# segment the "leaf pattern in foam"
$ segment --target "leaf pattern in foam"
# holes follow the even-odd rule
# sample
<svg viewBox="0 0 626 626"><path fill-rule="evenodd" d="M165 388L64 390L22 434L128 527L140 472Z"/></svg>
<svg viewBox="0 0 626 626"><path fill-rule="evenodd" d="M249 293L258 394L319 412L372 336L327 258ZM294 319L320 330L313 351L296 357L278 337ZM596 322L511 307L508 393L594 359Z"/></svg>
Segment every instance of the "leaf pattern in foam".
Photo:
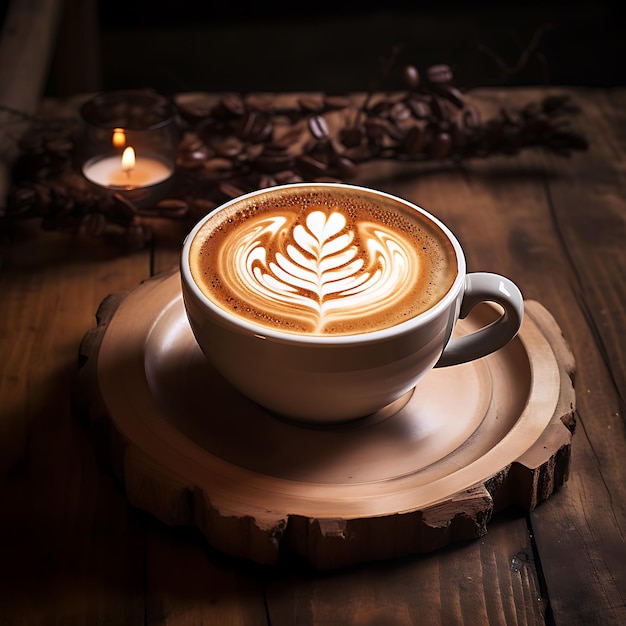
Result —
<svg viewBox="0 0 626 626"><path fill-rule="evenodd" d="M383 305L392 303L397 290L414 278L418 259L391 231L385 232L379 225L364 223L359 225L358 233L366 254L361 256L355 242L356 232L346 230L346 218L340 213L314 210L307 215L305 223L296 225L292 228L285 218L267 218L257 223L239 240L234 253L234 265L242 286L247 293L246 299L258 297L264 311L271 315L274 308L289 307L291 314L301 316L309 320L314 332L323 332L324 327L333 320L348 319L375 310ZM281 236L291 228L287 233L288 244L281 245ZM275 250L269 259L266 250L271 248Z"/></svg>

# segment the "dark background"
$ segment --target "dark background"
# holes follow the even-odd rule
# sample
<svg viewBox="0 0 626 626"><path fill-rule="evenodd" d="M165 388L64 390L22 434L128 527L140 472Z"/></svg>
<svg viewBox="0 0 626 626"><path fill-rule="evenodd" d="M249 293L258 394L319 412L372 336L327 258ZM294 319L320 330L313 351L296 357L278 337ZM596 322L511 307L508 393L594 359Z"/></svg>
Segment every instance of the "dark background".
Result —
<svg viewBox="0 0 626 626"><path fill-rule="evenodd" d="M82 38L77 55L75 46L64 59L56 59L45 94L64 97L69 89L99 90L150 87L167 94L184 91L256 91L315 90L337 93L365 90L372 86L401 89L400 67L411 62L423 71L432 63L446 63L452 66L457 84L462 87L517 85L578 85L608 87L626 84L623 22L616 2L514 2L406 1L390 0L351 2L320 0L290 4L245 0L219 3L187 0L65 0L67 7L82 17L61 29L60 43ZM382 64L396 49L396 60L385 84L380 82ZM84 29L84 13L90 6L92 28ZM87 79L71 80L80 70Z"/></svg>
<svg viewBox="0 0 626 626"><path fill-rule="evenodd" d="M395 66L411 63L424 70L428 64L445 62L452 65L459 86L543 84L605 86L625 84L624 21L617 16L617 4L600 1L576 3L432 1L427 3L388 0L353 2L318 0L288 5L246 1L217 3L182 0L171 2L105 0L100 5L102 80L105 89L148 86L167 92L194 90L223 91L321 90L336 93L365 89L379 76L383 58L388 58L396 45L400 48ZM513 69L536 36L534 46L524 66ZM400 80L392 73L389 82Z"/></svg>

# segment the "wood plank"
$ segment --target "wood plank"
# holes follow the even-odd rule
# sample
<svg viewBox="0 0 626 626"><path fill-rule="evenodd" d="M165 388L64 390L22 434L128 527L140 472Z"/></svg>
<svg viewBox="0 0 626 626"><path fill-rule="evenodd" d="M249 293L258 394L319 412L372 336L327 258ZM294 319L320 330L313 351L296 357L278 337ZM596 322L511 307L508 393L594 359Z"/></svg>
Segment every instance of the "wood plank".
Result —
<svg viewBox="0 0 626 626"><path fill-rule="evenodd" d="M601 356L615 378L613 384L623 403L626 386L626 339L623 330L626 325L626 198L615 190L626 189L626 114L623 109L626 102L626 90L616 90L604 93L591 92L592 98L587 98L581 91L581 122L591 140L589 152L573 159L566 170L551 160L552 169L559 167L559 178L549 180L548 190L554 226L563 247L563 256L568 259L573 271L572 286L579 306L585 315Z"/></svg>
<svg viewBox="0 0 626 626"><path fill-rule="evenodd" d="M190 626L228 624L234 626L258 625L263 626L267 621L263 588L260 583L264 570L228 559L210 550L195 532L176 530L150 519L147 524L146 623L166 623L181 626Z"/></svg>
<svg viewBox="0 0 626 626"><path fill-rule="evenodd" d="M275 570L269 577L267 588L269 617L272 625L285 626L295 623L304 626L318 624L343 626L374 624L433 624L536 625L544 622L547 604L542 595L534 562L532 544L524 518L509 514L497 516L488 534L479 540L431 554L325 573L295 573L290 570Z"/></svg>
<svg viewBox="0 0 626 626"><path fill-rule="evenodd" d="M624 615L623 531L626 439L623 418L623 403L606 368L604 344L614 346L610 363L619 376L621 358L619 326L624 314L614 301L603 301L603 284L608 297L623 298L624 292L618 267L619 214L623 214L623 200L616 195L606 202L606 194L621 184L622 160L614 136L605 135L620 124L595 113L604 95L576 90L574 98L582 107L583 115L574 119L587 136L595 138L589 153L575 155L568 160L537 154L467 164L465 169L469 187L463 198L467 212L452 215L449 219L464 241L470 267L486 270L495 260L499 269L517 281L526 297L537 298L553 313L573 351L578 366L576 376L579 427L573 441L571 479L561 493L530 514L556 623L574 623L582 609L590 624ZM602 230L598 239L605 242L606 250L588 255L586 237L591 227ZM518 90L509 97L518 102L536 96L534 90ZM615 319L603 324L604 311L616 311ZM597 586L590 586L587 572L596 572ZM603 340L594 329L593 316L602 328ZM506 102L506 97L489 91L485 95ZM510 233L506 242L499 241L500 232ZM608 163L606 170L598 171L598 163ZM598 144L611 153L598 154ZM479 225L480 238L471 235ZM594 266L599 280L595 284Z"/></svg>
<svg viewBox="0 0 626 626"><path fill-rule="evenodd" d="M77 241L62 233L42 233L37 224L23 224L14 234L14 241L3 248L0 281L0 352L0 397L2 401L0 427L0 493L4 494L0 523L0 612L3 624L48 623L51 615L63 624L109 623L143 624L144 610L143 585L145 557L143 529L114 481L99 470L83 427L71 417L71 391L77 367L78 347L85 331L94 324L94 312L100 300L108 293L134 283L149 271L149 253L118 257L101 242Z"/></svg>
<svg viewBox="0 0 626 626"><path fill-rule="evenodd" d="M616 190L625 188L625 116L626 94L620 90L607 93L581 91L582 123L591 141L590 152L575 159L565 168L550 160L551 172L559 172L548 179L547 188L555 232L571 267L568 282L573 295L570 312L563 311L565 333L569 332L572 348L580 365L577 372L579 430L573 444L572 477L566 493L549 507L533 512L532 520L543 565L555 624L565 624L577 619L587 624L617 624L626 622L626 571L624 567L626 515L626 439L624 390L626 381L624 362L624 328L626 319L625 282L626 201Z"/></svg>

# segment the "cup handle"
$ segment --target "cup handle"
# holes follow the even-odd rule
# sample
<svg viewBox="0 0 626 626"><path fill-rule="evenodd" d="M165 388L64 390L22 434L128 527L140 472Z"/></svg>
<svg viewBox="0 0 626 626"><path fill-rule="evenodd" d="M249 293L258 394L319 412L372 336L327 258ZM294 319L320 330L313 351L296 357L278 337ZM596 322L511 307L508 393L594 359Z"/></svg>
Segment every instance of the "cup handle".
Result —
<svg viewBox="0 0 626 626"><path fill-rule="evenodd" d="M523 297L518 287L510 280L497 274L476 272L467 275L465 290L459 314L459 318L465 318L474 306L481 302L487 301L494 302L502 306L504 310L503 314L496 320L490 324L464 337L450 339L435 367L441 367L454 365L474 360L486 356L502 347L515 337L521 325L524 310Z"/></svg>

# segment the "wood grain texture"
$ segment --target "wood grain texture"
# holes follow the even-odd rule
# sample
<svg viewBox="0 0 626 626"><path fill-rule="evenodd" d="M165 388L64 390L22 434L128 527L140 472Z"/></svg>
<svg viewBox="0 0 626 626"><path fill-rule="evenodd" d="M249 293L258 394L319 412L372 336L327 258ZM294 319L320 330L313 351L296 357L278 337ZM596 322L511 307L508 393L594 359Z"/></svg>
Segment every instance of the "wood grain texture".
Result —
<svg viewBox="0 0 626 626"><path fill-rule="evenodd" d="M228 554L262 563L276 563L284 552L297 555L321 569L432 551L454 542L484 536L494 509L515 505L530 511L567 480L573 424L574 394L570 378L574 364L558 328L547 311L536 302L527 302L527 317L510 356L493 355L490 375L473 384L486 385L487 406L478 402L478 427L470 427L471 444L460 438L453 424L451 445L423 461L411 450L405 462L401 449L382 453L383 465L373 465L385 438L387 422L325 432L286 426L231 393L217 374L197 368L207 367L188 329L182 336L176 329L185 324L178 273L167 271L129 293L105 299L98 312L99 326L87 334L81 350L87 395L99 392L86 401L95 406L87 415L126 489L130 502L171 525L195 525L214 547ZM441 414L423 417L425 407L413 415L413 399L391 421L391 428L430 431L428 420L461 422L466 418L459 405L442 403ZM515 393L509 385L494 386L494 377L520 383L524 367L530 367L528 391L507 412L505 397ZM463 369L449 369L444 389L456 384L462 404L473 401L464 397ZM351 482L343 478L366 460L375 469ZM212 422L225 419L236 421L234 449L228 447L229 431ZM207 393L219 411L206 424L203 414ZM307 464L297 460L279 449L306 450ZM368 445L359 428L373 431L377 443ZM162 364L153 362L159 355L158 341L167 346ZM335 448L335 457L326 471L327 451ZM367 451L348 461L355 446ZM253 460L271 446L274 455ZM418 390L416 402L423 404L429 398ZM198 376L198 392L187 380ZM184 382L180 384L172 377L175 368ZM175 347L184 340L190 344L188 350ZM449 435L443 428L438 436L445 440ZM434 445L415 440L415 447ZM187 365L194 357L202 361L197 365ZM495 422L488 416L498 406ZM198 404L188 400L198 393ZM565 362L556 361L555 350ZM168 414L167 402L175 404ZM198 426L186 425L200 419Z"/></svg>
<svg viewBox="0 0 626 626"><path fill-rule="evenodd" d="M484 536L430 553L318 573L297 560L271 568L229 558L210 548L200 533L171 527L132 507L120 486L94 459L94 444L71 416L72 385L79 342L94 325L94 313L107 294L134 289L141 280L176 263L181 233L163 223L151 251L119 258L101 242L74 240L63 234L39 231L37 224L23 224L0 249L0 494L0 621L7 626L61 623L67 626L102 623L142 626L147 623L196 624L226 623L288 625L411 624L566 625L583 623L621 626L626 620L624 545L626 505L626 434L623 407L625 301L623 239L626 90L544 89L477 89L470 96L496 111L500 105L514 107L552 92L569 94L582 111L572 122L590 138L590 151L565 159L534 153L438 167L391 163L364 166L358 182L404 196L439 214L461 238L471 270L498 269L518 282L526 298L537 300L551 312L576 361L576 431L572 441L568 483L529 513L513 508L494 514ZM44 102L53 116L63 102Z"/></svg>
<svg viewBox="0 0 626 626"><path fill-rule="evenodd" d="M572 464L573 485L569 497L558 499L554 509L538 510L530 516L539 549L545 556L544 572L555 622L559 624L577 619L586 624L622 623L626 618L626 569L623 564L626 551L626 435L625 408L626 370L625 366L626 286L626 201L623 194L614 190L625 188L626 131L623 92L617 91L589 97L588 91L579 95L581 125L590 140L590 150L564 168L554 159L547 160L546 194L554 231L566 267L559 316L563 330L575 343L573 350L579 366L577 376L577 415L580 435L573 449ZM575 564L566 567L572 553L578 555Z"/></svg>
<svg viewBox="0 0 626 626"><path fill-rule="evenodd" d="M77 348L86 330L93 325L94 310L107 293L128 287L148 272L147 254L116 258L102 243L68 245L67 234L49 233L43 240L36 224L24 224L18 234L20 246L4 246L0 279L0 347L3 356L0 366L0 491L4 499L0 524L0 623L50 623L52 614L57 623L96 623L106 618L113 623L140 623L144 613L144 532L111 478L101 474L92 452L85 454L88 439L83 427L71 417Z"/></svg>

